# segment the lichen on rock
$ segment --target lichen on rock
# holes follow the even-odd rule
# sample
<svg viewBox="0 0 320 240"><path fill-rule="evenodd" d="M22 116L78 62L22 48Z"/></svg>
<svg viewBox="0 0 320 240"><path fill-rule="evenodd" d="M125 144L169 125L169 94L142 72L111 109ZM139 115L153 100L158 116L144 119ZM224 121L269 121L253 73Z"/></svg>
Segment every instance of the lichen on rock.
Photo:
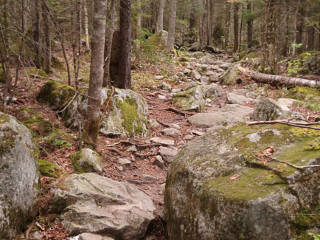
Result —
<svg viewBox="0 0 320 240"><path fill-rule="evenodd" d="M297 134L297 128L282 125L264 126L247 126L241 123L227 129L215 130L191 142L178 153L169 170L166 186L165 198L166 214L168 225L169 239L195 239L199 240L206 239L260 239L265 240L294 238L296 233L292 223L303 209L308 209L315 204L319 204L318 185L320 178L319 168L311 168L305 171L298 172L288 165L273 161L265 164L257 158L257 154L262 153L267 147L274 146L276 151L272 157L296 165L320 164L320 150L306 150L305 146L319 134L307 129ZM252 134L256 134L255 139L252 138Z"/></svg>
<svg viewBox="0 0 320 240"><path fill-rule="evenodd" d="M96 172L101 173L102 171L102 165L101 158L99 154L88 148L85 148L80 151L72 155L71 156L72 164L76 172L80 173L91 172Z"/></svg>

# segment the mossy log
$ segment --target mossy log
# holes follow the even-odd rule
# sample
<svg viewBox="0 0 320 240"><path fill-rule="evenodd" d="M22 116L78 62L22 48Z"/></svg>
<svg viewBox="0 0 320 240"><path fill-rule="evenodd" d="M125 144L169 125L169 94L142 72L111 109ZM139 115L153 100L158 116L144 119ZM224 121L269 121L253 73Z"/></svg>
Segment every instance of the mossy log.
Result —
<svg viewBox="0 0 320 240"><path fill-rule="evenodd" d="M240 72L254 79L255 81L265 83L282 84L288 86L305 86L317 88L320 88L320 81L300 78L289 77L277 75L265 74L251 71L247 69L240 66L238 68Z"/></svg>

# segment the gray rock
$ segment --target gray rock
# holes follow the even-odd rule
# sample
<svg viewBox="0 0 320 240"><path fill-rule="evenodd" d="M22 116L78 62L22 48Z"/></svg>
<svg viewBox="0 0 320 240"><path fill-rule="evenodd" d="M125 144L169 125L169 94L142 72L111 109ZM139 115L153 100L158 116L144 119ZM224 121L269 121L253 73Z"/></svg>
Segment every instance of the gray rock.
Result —
<svg viewBox="0 0 320 240"><path fill-rule="evenodd" d="M133 145L128 148L127 149L128 152L137 152L137 147L134 145Z"/></svg>
<svg viewBox="0 0 320 240"><path fill-rule="evenodd" d="M151 128L156 128L160 127L160 124L156 121L158 120L153 119L149 119L148 122Z"/></svg>
<svg viewBox="0 0 320 240"><path fill-rule="evenodd" d="M71 238L68 239L71 240L113 240L115 239L107 236L103 236L98 234L92 233L83 233L75 237Z"/></svg>
<svg viewBox="0 0 320 240"><path fill-rule="evenodd" d="M245 97L245 96L233 93L228 93L227 96L227 103L230 104L237 104L242 105L242 104L254 101L255 100Z"/></svg>
<svg viewBox="0 0 320 240"><path fill-rule="evenodd" d="M195 137L193 135L189 134L187 135L185 135L184 138L186 140L191 140Z"/></svg>
<svg viewBox="0 0 320 240"><path fill-rule="evenodd" d="M172 89L171 85L165 82L162 82L160 86L161 88L161 89L170 91Z"/></svg>
<svg viewBox="0 0 320 240"><path fill-rule="evenodd" d="M155 177L151 175L143 174L142 175L142 179L145 181L152 182L156 182L158 179Z"/></svg>
<svg viewBox="0 0 320 240"><path fill-rule="evenodd" d="M128 166L132 163L130 159L126 158L119 158L118 161L118 163L124 166Z"/></svg>
<svg viewBox="0 0 320 240"><path fill-rule="evenodd" d="M39 174L37 168L37 164L34 158L36 149L32 141L32 136L29 130L24 125L20 123L12 116L0 112L0 197L0 239L12 239L26 227L29 220L37 214L37 203L39 191Z"/></svg>
<svg viewBox="0 0 320 240"><path fill-rule="evenodd" d="M206 98L210 98L214 99L219 97L222 96L223 91L221 87L218 85L214 83L208 85L204 85L202 86L202 90L204 94L204 95Z"/></svg>
<svg viewBox="0 0 320 240"><path fill-rule="evenodd" d="M224 63L220 65L221 66L219 67L223 69L226 70L231 66L233 65L230 63Z"/></svg>
<svg viewBox="0 0 320 240"><path fill-rule="evenodd" d="M220 78L219 80L222 84L229 85L235 85L240 83L243 81L240 78L240 74L238 68L241 65L239 64L235 64L227 70Z"/></svg>
<svg viewBox="0 0 320 240"><path fill-rule="evenodd" d="M206 84L210 83L210 78L207 76L202 76L200 80L201 83Z"/></svg>
<svg viewBox="0 0 320 240"><path fill-rule="evenodd" d="M242 122L248 120L249 120L249 115L253 113L253 109L249 107L235 104L229 104L221 108L214 112L204 113L199 113L194 115L187 119L192 125L199 127L206 127L204 128L217 127L222 126L227 124L231 125L238 122Z"/></svg>
<svg viewBox="0 0 320 240"><path fill-rule="evenodd" d="M164 76L158 75L156 75L155 78L156 80L160 80L164 79Z"/></svg>
<svg viewBox="0 0 320 240"><path fill-rule="evenodd" d="M155 208L151 199L146 194L129 184L114 181L108 178L91 173L84 174L73 174L64 179L61 185L64 190L56 189L52 190L53 198L52 205L57 205L64 212L60 217L65 228L73 235L91 232L97 232L105 234L113 238L126 240L139 239L145 235L149 223L153 218L153 212Z"/></svg>
<svg viewBox="0 0 320 240"><path fill-rule="evenodd" d="M153 165L155 165L162 169L164 168L164 162L161 156L159 155L158 154L155 158L154 163L153 161Z"/></svg>
<svg viewBox="0 0 320 240"><path fill-rule="evenodd" d="M98 153L88 148L85 148L80 151L76 153L71 156L73 166L76 171L80 173L87 172L96 172L101 173L103 170L102 165L101 158Z"/></svg>
<svg viewBox="0 0 320 240"><path fill-rule="evenodd" d="M173 137L180 136L181 134L181 133L178 129L174 128L166 128L161 131L164 135Z"/></svg>
<svg viewBox="0 0 320 240"><path fill-rule="evenodd" d="M159 94L158 97L160 100L167 100L167 97L163 95Z"/></svg>
<svg viewBox="0 0 320 240"><path fill-rule="evenodd" d="M199 112L203 111L205 103L204 95L203 90L201 86L197 86L189 88L185 91L180 92L173 95L173 100L172 102L174 106L182 109L186 111L199 111Z"/></svg>
<svg viewBox="0 0 320 240"><path fill-rule="evenodd" d="M233 127L216 130L192 141L183 148L175 158L169 169L166 185L165 196L165 212L168 230L169 240L204 240L239 239L239 238L256 240L297 239L296 232L301 230L300 219L306 217L305 212L318 215L311 202L319 200L319 170L310 168L306 171L297 171L289 166L275 162L264 163L256 158L256 154L261 153L268 147L277 146L273 158L301 166L320 163L320 151L308 151L308 145L313 138L310 129L299 137L295 128L281 125L251 126L240 123ZM275 172L269 169L278 170L280 175L288 180L286 184ZM309 229L316 225L304 221L305 229ZM273 184L277 182L283 182L283 184ZM255 141L249 141L250 137Z"/></svg>
<svg viewBox="0 0 320 240"><path fill-rule="evenodd" d="M184 71L185 76L186 75L190 75L192 71L193 70L191 70L188 68L187 67Z"/></svg>
<svg viewBox="0 0 320 240"><path fill-rule="evenodd" d="M194 79L199 80L201 79L201 75L198 71L194 70L193 70L191 74L191 75Z"/></svg>
<svg viewBox="0 0 320 240"><path fill-rule="evenodd" d="M168 125L172 128L174 128L180 130L181 128L178 124L172 123Z"/></svg>
<svg viewBox="0 0 320 240"><path fill-rule="evenodd" d="M131 90L127 89L115 89L114 95L112 97L112 101L110 102L112 111L108 114L103 116L101 126L100 132L105 135L118 136L128 137L137 136L146 136L148 131L147 130L147 122L148 106L146 100L139 94ZM104 89L101 91L106 91L109 89Z"/></svg>
<svg viewBox="0 0 320 240"><path fill-rule="evenodd" d="M181 91L181 89L179 88L174 88L173 90L172 88L172 93L176 93Z"/></svg>
<svg viewBox="0 0 320 240"><path fill-rule="evenodd" d="M258 104L253 114L253 115L252 119L256 121L267 121L279 119L287 119L304 120L304 116L301 114L290 110L289 107L293 102L291 100L281 99L280 98L279 103L271 99L265 98L267 99L262 99Z"/></svg>
<svg viewBox="0 0 320 240"><path fill-rule="evenodd" d="M215 73L215 74L210 76L209 78L209 82L215 83L213 82L219 82L219 78L221 75L217 73Z"/></svg>
<svg viewBox="0 0 320 240"><path fill-rule="evenodd" d="M176 148L162 147L162 145L159 149L159 153L166 162L171 163L173 159L177 154L178 152Z"/></svg>
<svg viewBox="0 0 320 240"><path fill-rule="evenodd" d="M174 144L174 140L169 139L165 138L158 137L154 137L149 140L152 142L157 143L165 145L173 146Z"/></svg>

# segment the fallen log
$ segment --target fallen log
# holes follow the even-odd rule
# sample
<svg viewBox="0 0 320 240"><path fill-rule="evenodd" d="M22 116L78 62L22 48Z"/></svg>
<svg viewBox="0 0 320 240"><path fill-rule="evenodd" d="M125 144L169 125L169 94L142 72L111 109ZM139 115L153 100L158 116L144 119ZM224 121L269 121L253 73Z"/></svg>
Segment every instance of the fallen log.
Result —
<svg viewBox="0 0 320 240"><path fill-rule="evenodd" d="M288 77L284 76L267 74L255 72L240 66L238 68L240 72L252 78L256 81L258 82L265 83L282 84L288 86L304 86L316 88L320 88L320 81L300 78Z"/></svg>

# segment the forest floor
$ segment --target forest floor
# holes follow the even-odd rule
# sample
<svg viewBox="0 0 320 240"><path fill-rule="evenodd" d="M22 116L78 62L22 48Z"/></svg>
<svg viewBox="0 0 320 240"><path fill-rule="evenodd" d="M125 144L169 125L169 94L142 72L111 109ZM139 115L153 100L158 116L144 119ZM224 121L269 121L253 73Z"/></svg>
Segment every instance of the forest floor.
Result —
<svg viewBox="0 0 320 240"><path fill-rule="evenodd" d="M155 158L159 153L159 144L150 143L151 138L156 136L163 137L161 130L173 124L179 125L181 135L174 137L165 136L165 138L174 140L174 146L179 149L192 139L202 135L207 131L203 128L198 128L192 125L188 121L188 117L196 113L188 112L176 111L171 102L170 92L156 87L162 82L172 83L172 79L166 77L158 82L150 82L151 88L143 88L137 87L137 91L147 100L149 108L149 118L156 119L160 125L156 128L150 129L148 136L143 138L112 138L99 135L97 151L103 158L103 171L102 175L117 181L128 182L135 185L153 199L154 203L157 208L158 219L149 230L149 235L148 240L156 239L161 240L165 239L165 223L160 219L163 217L164 199L163 195L167 172L169 166L166 162L163 167L159 167L154 164ZM25 77L14 90L14 95L17 99L7 107L6 112L15 116L19 113L19 109L26 107L36 110L43 118L48 120L57 128L59 128L73 136L73 140L68 145L61 147L55 146L49 151L42 148L40 142L40 158L57 164L64 173L74 173L72 166L70 156L78 150L78 145L77 141L78 133L72 131L64 126L59 116L47 106L39 103L36 99L37 94L42 85L46 82L47 78L41 78L35 77L36 74L29 77L29 82ZM54 215L47 214L46 210L50 199L49 189L58 184L61 179L57 179L48 177L41 177L42 191L41 207L39 211L39 215L33 223L32 227L36 226L42 233L42 239L65 239L69 235L63 228L58 218ZM170 64L170 66L162 66L161 69L154 65L138 69L133 71L133 76L137 79L143 75L147 78L162 75L164 67L168 67L173 75L184 70L184 66L180 64ZM210 106L206 106L205 112L213 112L226 104L226 93L233 91L235 88L242 89L248 82L244 79L243 83L235 86L222 86L223 94L220 98L210 104ZM281 96L282 90L276 87L268 87L268 96ZM124 166L119 163L118 158L130 158L131 164ZM218 59L225 59L231 62L231 56L224 54L212 56ZM299 109L302 113L311 116L316 117L316 113L305 109ZM84 63L83 75L87 75L89 63ZM184 89L184 83L174 85L174 88ZM132 146L136 146L137 151L130 152L126 150ZM159 95L166 97L159 99ZM249 106L254 107L254 103ZM84 87L87 83L83 82Z"/></svg>

